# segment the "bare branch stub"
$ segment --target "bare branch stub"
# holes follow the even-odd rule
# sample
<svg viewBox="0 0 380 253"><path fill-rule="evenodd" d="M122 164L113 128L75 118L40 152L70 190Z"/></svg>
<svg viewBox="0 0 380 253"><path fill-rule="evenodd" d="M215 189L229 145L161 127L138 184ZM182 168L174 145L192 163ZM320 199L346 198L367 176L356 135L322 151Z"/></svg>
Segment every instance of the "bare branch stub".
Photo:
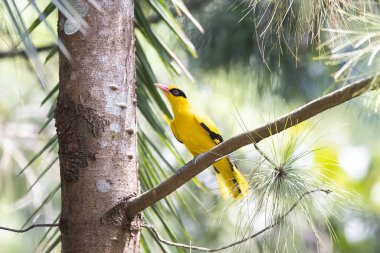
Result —
<svg viewBox="0 0 380 253"><path fill-rule="evenodd" d="M102 217L101 218L101 222L104 224L111 224L115 226L125 226L128 224L132 221L134 217L130 217L125 210L127 209L128 200L133 197L135 197L135 195L130 195L122 200L121 202L111 209Z"/></svg>

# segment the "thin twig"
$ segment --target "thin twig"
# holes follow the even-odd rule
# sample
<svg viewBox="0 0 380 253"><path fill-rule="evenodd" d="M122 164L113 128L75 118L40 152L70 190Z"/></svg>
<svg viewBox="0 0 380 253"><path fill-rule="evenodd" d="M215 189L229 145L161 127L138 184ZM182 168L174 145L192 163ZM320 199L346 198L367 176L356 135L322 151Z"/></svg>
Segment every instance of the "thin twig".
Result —
<svg viewBox="0 0 380 253"><path fill-rule="evenodd" d="M11 49L13 50L5 51L0 51L0 59L3 58L12 57L21 56L26 57L26 52L25 50ZM35 48L37 52L49 51L55 47L57 46L54 44L50 44L52 45L49 45L38 47Z"/></svg>
<svg viewBox="0 0 380 253"><path fill-rule="evenodd" d="M182 248L190 249L193 250L197 250L202 251L209 252L210 249L204 247L200 247L196 246L188 245L180 243L178 243L166 240L162 238L157 230L154 225L148 224L143 224L140 226L148 229L152 231L157 240L164 244L171 246Z"/></svg>
<svg viewBox="0 0 380 253"><path fill-rule="evenodd" d="M32 229L39 227L57 227L60 225L58 224L34 224L26 228L22 229L15 229L2 226L0 226L0 230L4 230L17 233L24 233Z"/></svg>
<svg viewBox="0 0 380 253"><path fill-rule="evenodd" d="M167 245L177 247L207 252L215 252L224 250L230 248L247 241L254 238L263 233L275 227L287 217L295 208L301 201L305 196L317 192L324 192L328 194L332 192L330 190L320 189L309 191L302 194L289 210L280 217L277 221L257 232L251 235L233 243L226 245L222 247L212 249L208 248L178 243L166 240L161 237L154 225L148 224L143 224L141 226L151 230L157 239L159 241Z"/></svg>

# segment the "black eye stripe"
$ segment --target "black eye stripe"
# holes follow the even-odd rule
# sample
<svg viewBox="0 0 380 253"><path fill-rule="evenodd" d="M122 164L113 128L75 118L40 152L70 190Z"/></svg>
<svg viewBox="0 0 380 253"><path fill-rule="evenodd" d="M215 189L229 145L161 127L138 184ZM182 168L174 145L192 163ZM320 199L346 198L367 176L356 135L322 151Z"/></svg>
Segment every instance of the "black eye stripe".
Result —
<svg viewBox="0 0 380 253"><path fill-rule="evenodd" d="M181 96L185 98L187 98L185 94L182 90L175 88L173 88L169 90L170 93L177 97Z"/></svg>

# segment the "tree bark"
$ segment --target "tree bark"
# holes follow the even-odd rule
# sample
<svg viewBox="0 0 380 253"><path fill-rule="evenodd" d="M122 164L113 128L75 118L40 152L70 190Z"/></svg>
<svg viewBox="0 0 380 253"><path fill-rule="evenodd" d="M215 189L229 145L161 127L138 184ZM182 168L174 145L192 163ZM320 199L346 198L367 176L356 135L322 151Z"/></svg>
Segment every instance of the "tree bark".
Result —
<svg viewBox="0 0 380 253"><path fill-rule="evenodd" d="M60 52L59 75L60 80L56 114L56 125L59 143L59 154L60 162L62 211L60 227L62 235L62 252L139 252L140 220L138 216L124 224L108 223L101 223L102 215L126 196L135 196L140 192L138 179L137 160L136 110L134 29L133 25L134 15L133 0L110 1L106 0L97 1L103 9L97 9L85 1L80 1L79 12L88 25L85 33L67 29L67 18L60 14L58 26L59 36L71 55L72 59L67 59Z"/></svg>

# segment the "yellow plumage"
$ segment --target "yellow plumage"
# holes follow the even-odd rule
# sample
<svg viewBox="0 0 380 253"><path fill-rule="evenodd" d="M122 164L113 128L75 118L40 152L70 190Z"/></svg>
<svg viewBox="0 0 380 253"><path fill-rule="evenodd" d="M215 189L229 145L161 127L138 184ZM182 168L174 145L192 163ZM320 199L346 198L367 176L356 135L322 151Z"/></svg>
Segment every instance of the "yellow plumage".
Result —
<svg viewBox="0 0 380 253"><path fill-rule="evenodd" d="M185 145L188 150L195 156L207 151L223 141L223 140L217 128L210 118L202 113L195 110L188 101L185 94L175 86L171 86L167 87L160 84L155 85L162 90L163 90L172 107L174 118L170 123L171 129L176 139ZM229 193L235 198L241 198L248 192L248 183L244 176L242 175L228 157L226 157L217 161L214 165L216 176L223 198L227 198Z"/></svg>

